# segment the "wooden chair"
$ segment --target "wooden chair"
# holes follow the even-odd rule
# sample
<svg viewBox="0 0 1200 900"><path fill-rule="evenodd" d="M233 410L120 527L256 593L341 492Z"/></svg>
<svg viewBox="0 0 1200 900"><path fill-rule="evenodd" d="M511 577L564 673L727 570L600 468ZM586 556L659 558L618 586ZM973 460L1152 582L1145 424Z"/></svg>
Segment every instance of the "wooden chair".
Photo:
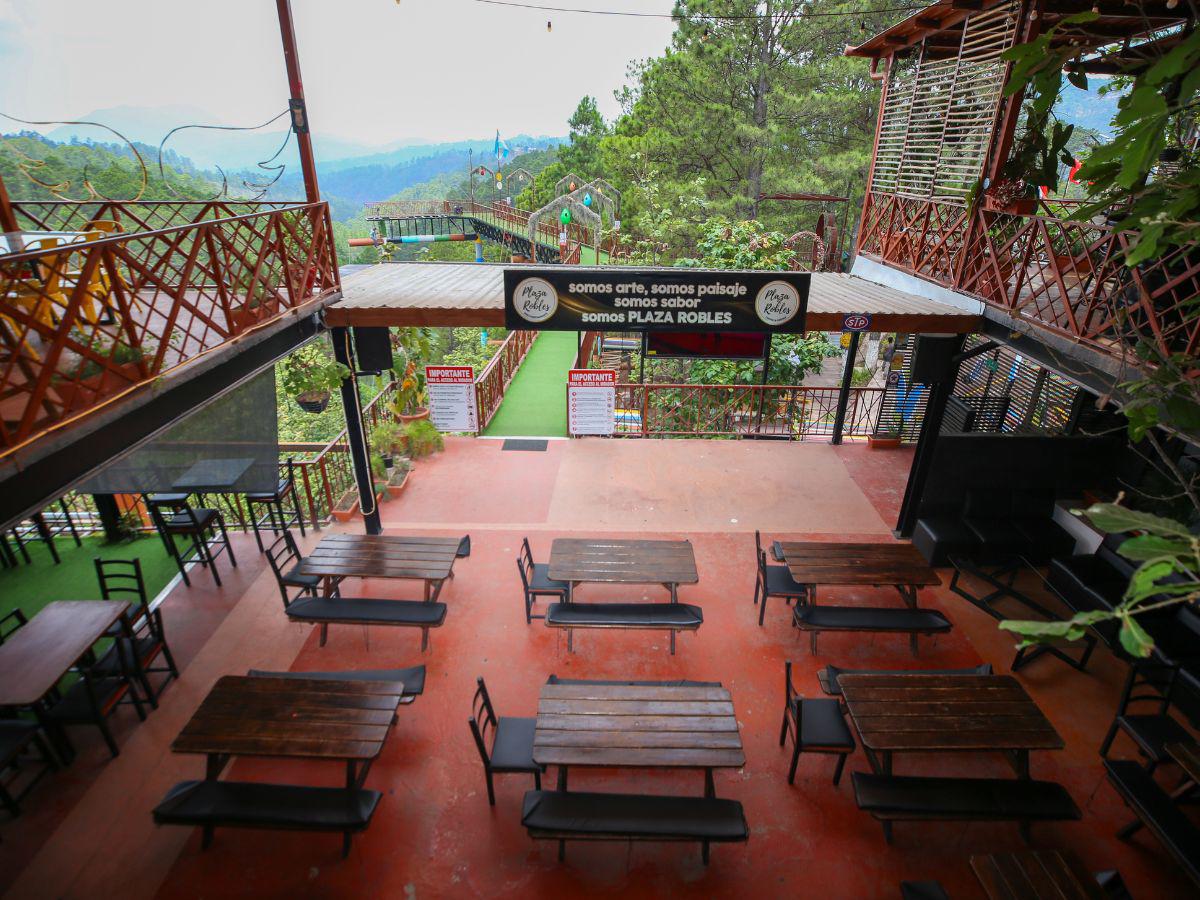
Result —
<svg viewBox="0 0 1200 900"><path fill-rule="evenodd" d="M793 580L787 565L768 565L766 554L762 549L760 532L756 530L755 535L757 572L754 598L754 602L757 606L761 595L761 604L758 622L760 628L764 623L766 600L771 596L783 597L789 603L793 600L807 601L809 594L808 587Z"/></svg>
<svg viewBox="0 0 1200 900"><path fill-rule="evenodd" d="M483 677L479 677L472 703L472 713L469 724L484 766L489 804L495 806L493 774L533 773L536 790L541 789L541 774L545 770L531 759L536 718L497 717L489 697ZM492 746L487 746L490 732Z"/></svg>
<svg viewBox="0 0 1200 900"><path fill-rule="evenodd" d="M119 670L118 675L105 675L93 670L91 665L83 665L77 671L78 679L63 691L56 690L48 702L42 716L51 738L63 759L70 760L75 756L75 751L64 730L66 725L91 724L98 728L113 758L119 755L119 749L106 721L122 703L133 705L140 720L145 720L146 715L137 692L133 687L133 678L121 654L116 657Z"/></svg>
<svg viewBox="0 0 1200 900"><path fill-rule="evenodd" d="M784 746L789 730L792 734L794 746L788 776L788 783L793 784L800 752L832 754L839 756L833 779L834 786L839 783L848 755L855 750L856 744L838 701L834 699L806 699L795 691L791 677L792 662L785 660L785 707L779 745Z"/></svg>
<svg viewBox="0 0 1200 900"><path fill-rule="evenodd" d="M520 556L517 560L518 569L523 587L527 625L535 618L545 619L545 616L532 616L531 609L538 596L546 596L555 598L559 601L566 601L568 586L566 582L550 579L548 575L548 564L538 564L534 562L527 537L523 538Z"/></svg>
<svg viewBox="0 0 1200 900"><path fill-rule="evenodd" d="M267 509L266 521L272 533L276 534L287 529L293 523L297 524L303 538L306 534L304 520L296 490L293 459L289 458L286 463L286 474L281 477L272 491L247 493L245 497L247 512L260 552L264 551L260 530L261 522L255 510L256 505L264 505ZM283 504L288 497L292 497L293 513L285 512Z"/></svg>
<svg viewBox="0 0 1200 900"><path fill-rule="evenodd" d="M14 633L27 623L27 618L20 608L15 608L0 618L0 646Z"/></svg>
<svg viewBox="0 0 1200 900"><path fill-rule="evenodd" d="M321 584L320 576L300 574L299 569L302 557L291 533L285 528L282 533L265 551L270 566L282 595L285 608L294 600L302 596L318 597ZM336 578L332 596L338 596L337 582L341 580ZM288 596L291 589L297 590L295 596Z"/></svg>
<svg viewBox="0 0 1200 900"><path fill-rule="evenodd" d="M1178 665L1136 661L1130 668L1114 720L1100 748L1100 757L1106 758L1118 731L1123 731L1131 738L1147 761L1144 767L1147 774L1152 774L1157 766L1172 759L1165 749L1167 744L1179 742L1186 743L1191 740L1189 733L1169 712L1180 669ZM1131 712L1130 707L1136 705L1141 709L1149 707L1149 712Z"/></svg>
<svg viewBox="0 0 1200 900"><path fill-rule="evenodd" d="M93 669L97 674L114 677L122 672L122 662L118 654L124 654L124 661L130 672L137 680L152 708L157 708L157 696L149 681L149 673L166 673L161 689L172 678L179 678L179 672L165 638L161 609L151 609L145 586L139 559L121 560L96 558L94 562L102 596L104 600L123 599L132 594L131 611L126 615L130 621L131 640L119 623L109 630L108 636L114 639L114 644ZM160 655L165 665L152 665Z"/></svg>
<svg viewBox="0 0 1200 900"><path fill-rule="evenodd" d="M39 772L17 792L12 791L12 784L20 775L15 775L6 781L0 779L0 803L14 818L20 814L19 801L46 772L57 769L58 765L45 740L37 723L24 719L0 719L0 773L17 772L26 760L22 755L29 747L36 748L41 766Z"/></svg>
<svg viewBox="0 0 1200 900"><path fill-rule="evenodd" d="M226 552L233 567L237 566L221 513L215 509L190 507L185 494L157 494L144 497L144 502L169 553L175 561L185 584L190 587L190 580L186 571L186 563L196 561L210 570L217 585L222 586L215 559L222 552ZM176 536L186 538L190 545L181 553L175 541ZM210 535L212 540L219 540L220 544L215 554L210 545Z"/></svg>

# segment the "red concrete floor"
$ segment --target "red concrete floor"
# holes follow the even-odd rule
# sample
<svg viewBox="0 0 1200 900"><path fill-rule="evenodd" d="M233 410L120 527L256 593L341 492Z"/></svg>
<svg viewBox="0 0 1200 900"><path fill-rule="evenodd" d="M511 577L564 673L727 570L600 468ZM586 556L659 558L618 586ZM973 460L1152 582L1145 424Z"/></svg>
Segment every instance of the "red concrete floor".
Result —
<svg viewBox="0 0 1200 900"><path fill-rule="evenodd" d="M774 600L760 629L753 604L753 530L761 506L773 520L779 503L841 491L843 510L798 509L803 530L771 527L767 538L888 539L910 455L816 445L786 448L779 469L759 469L753 486L732 475L714 479L694 442L663 442L648 461L645 449L611 451L619 466L593 473L615 497L640 483L641 503L668 506L639 515L626 498L593 510L596 527L569 527L555 520L572 494L596 501L596 488L570 473L582 458L596 463L595 447L563 445L543 454L505 452L478 440L419 464L411 493L382 507L390 533L459 534L468 523L474 547L442 594L450 615L423 655L416 630L333 627L324 649L307 627L287 625L269 573L255 577L146 724L128 727L121 758L105 764L13 880L11 897L325 897L734 896L868 898L897 896L900 879L939 878L955 898L982 897L968 864L970 854L1022 849L1015 824L898 823L894 847L885 844L879 824L856 809L849 777L832 786L833 757L802 755L794 787L786 784L788 752L777 744L783 697L783 659L796 662L795 682L809 696L821 696L815 673L823 665L894 667L966 666L987 660L1004 673L1014 650L992 619L942 588L923 592L922 603L943 610L956 625L952 634L923 640L919 659L912 659L903 636L823 635L817 657L790 627L787 607ZM500 715L533 715L540 686L550 673L573 677L719 679L731 690L748 760L743 770L716 773L717 795L742 800L753 834L746 845L714 845L710 866L702 866L698 846L682 844L571 843L561 864L553 842L532 842L519 825L520 801L532 778L499 775L494 809L487 802L482 769L466 723L475 676L485 676ZM202 776L203 759L170 754L167 746L217 676L254 666L289 665L295 670L416 665L429 667L425 695L405 708L366 784L385 793L372 825L342 861L338 835L221 830L207 852L192 829L152 827L149 811L173 781ZM701 583L681 588L681 599L704 607L705 625L697 634L680 636L677 656L668 656L665 637L649 632L578 632L570 655L563 636L538 622L526 626L514 560L524 533L540 560L558 534L623 535L646 532L639 519L679 523L651 531L655 537L688 537L695 547ZM1108 653L1099 650L1087 675L1044 658L1019 676L1065 739L1065 751L1033 753L1033 775L1063 782L1085 814L1082 822L1034 825L1035 846L1068 851L1091 870L1119 867L1137 898L1195 896L1159 845L1143 832L1130 844L1113 835L1130 816L1104 780L1096 750L1111 719L1124 670ZM701 774L575 770L575 788L701 793ZM229 776L339 785L341 766L239 760ZM900 757L899 772L1012 775L999 756ZM587 598L661 597L661 588L582 587ZM31 815L60 796L62 775L43 782L26 801ZM368 581L362 591L395 598L417 596L415 583ZM884 591L849 589L824 594L846 603L889 602ZM732 472L736 455L722 447L712 465ZM25 818L3 828L4 852ZM849 761L848 771L867 769L861 749ZM669 497L677 482L693 487L685 499ZM1119 739L1117 753L1133 755Z"/></svg>

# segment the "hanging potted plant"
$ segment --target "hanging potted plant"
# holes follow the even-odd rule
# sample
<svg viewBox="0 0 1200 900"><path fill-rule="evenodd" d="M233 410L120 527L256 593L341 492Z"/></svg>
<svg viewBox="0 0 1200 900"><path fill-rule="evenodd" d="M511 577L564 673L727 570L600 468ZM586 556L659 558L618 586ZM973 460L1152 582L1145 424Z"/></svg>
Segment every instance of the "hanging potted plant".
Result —
<svg viewBox="0 0 1200 900"><path fill-rule="evenodd" d="M348 367L331 359L324 345L319 343L312 343L301 348L286 358L281 367L283 390L295 399L300 408L311 413L322 413L328 405L331 391L340 385L350 373Z"/></svg>

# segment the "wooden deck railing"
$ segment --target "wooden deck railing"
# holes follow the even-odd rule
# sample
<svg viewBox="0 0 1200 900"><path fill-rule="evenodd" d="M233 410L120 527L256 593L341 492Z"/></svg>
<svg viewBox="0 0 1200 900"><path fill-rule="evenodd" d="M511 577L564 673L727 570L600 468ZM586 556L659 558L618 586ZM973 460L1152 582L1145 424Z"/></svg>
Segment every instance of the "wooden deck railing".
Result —
<svg viewBox="0 0 1200 900"><path fill-rule="evenodd" d="M513 331L508 333L504 341L476 379L475 384L480 433L486 428L500 406L505 392L537 336L537 331Z"/></svg>
<svg viewBox="0 0 1200 900"><path fill-rule="evenodd" d="M1013 317L1120 359L1131 358L1135 344L1144 340L1161 355L1184 354L1193 356L1200 352L1200 317L1195 310L1200 298L1200 251L1193 246L1175 249L1160 258L1128 269L1120 258L1133 236L1105 225L1071 220L1053 215L1022 215L946 202L920 200L872 192L867 197L858 249L866 256L974 296ZM1040 209L1067 212L1071 201L1053 201Z"/></svg>
<svg viewBox="0 0 1200 900"><path fill-rule="evenodd" d="M832 435L839 388L765 385L617 384L616 389L617 436L659 437L723 437L768 436L790 440L801 440ZM881 412L884 388L851 387L843 433L845 437L865 437L874 433Z"/></svg>
<svg viewBox="0 0 1200 900"><path fill-rule="evenodd" d="M0 255L0 456L63 423L207 353L238 336L340 288L327 204L272 205L250 204L251 212L239 212L237 203L80 204L14 203L20 223L34 230L81 231L90 239ZM95 221L116 221L123 230L109 233L92 230Z"/></svg>

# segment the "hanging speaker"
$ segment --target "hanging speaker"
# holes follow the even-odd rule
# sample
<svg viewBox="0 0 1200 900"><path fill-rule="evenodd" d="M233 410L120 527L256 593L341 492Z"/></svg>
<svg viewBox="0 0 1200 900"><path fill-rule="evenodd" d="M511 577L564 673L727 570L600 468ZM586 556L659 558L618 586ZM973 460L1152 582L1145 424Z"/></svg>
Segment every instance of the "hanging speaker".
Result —
<svg viewBox="0 0 1200 900"><path fill-rule="evenodd" d="M352 327L358 368L362 372L380 372L389 370L394 366L389 331L387 327Z"/></svg>
<svg viewBox="0 0 1200 900"><path fill-rule="evenodd" d="M911 379L915 383L928 385L948 379L951 373L953 357L960 351L963 340L962 335L952 334L918 334L916 339L912 362Z"/></svg>

